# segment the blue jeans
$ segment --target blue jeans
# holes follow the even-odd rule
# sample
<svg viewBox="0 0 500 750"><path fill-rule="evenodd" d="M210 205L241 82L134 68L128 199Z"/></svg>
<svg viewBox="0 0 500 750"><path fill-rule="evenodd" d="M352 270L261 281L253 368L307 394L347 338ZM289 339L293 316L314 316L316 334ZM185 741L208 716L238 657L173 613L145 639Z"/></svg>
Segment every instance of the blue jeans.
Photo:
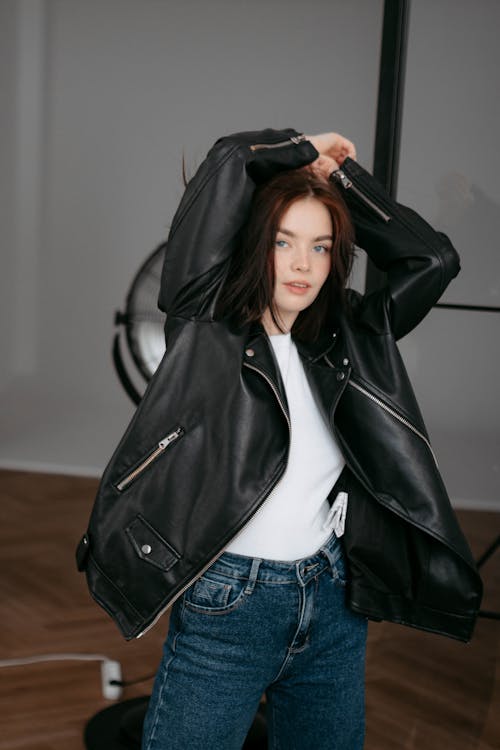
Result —
<svg viewBox="0 0 500 750"><path fill-rule="evenodd" d="M275 561L225 553L197 580L173 606L168 634L144 725L143 750L240 750L256 713L262 695L266 693L269 749L281 750L361 750L364 739L364 676L367 621L346 607L346 573L341 545L333 535L313 557L292 562Z"/></svg>

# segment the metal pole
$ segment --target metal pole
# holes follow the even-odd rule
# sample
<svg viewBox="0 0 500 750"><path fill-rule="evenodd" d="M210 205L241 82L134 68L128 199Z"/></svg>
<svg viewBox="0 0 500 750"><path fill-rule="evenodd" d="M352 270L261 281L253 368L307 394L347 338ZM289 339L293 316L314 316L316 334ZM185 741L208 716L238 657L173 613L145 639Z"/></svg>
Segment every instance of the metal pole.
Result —
<svg viewBox="0 0 500 750"><path fill-rule="evenodd" d="M409 14L409 0L385 0L381 49L377 112L373 173L376 178L387 190L393 198L396 194L403 101L404 82ZM366 291L369 292L381 286L385 280L385 274L377 269L372 262L368 260L366 276Z"/></svg>

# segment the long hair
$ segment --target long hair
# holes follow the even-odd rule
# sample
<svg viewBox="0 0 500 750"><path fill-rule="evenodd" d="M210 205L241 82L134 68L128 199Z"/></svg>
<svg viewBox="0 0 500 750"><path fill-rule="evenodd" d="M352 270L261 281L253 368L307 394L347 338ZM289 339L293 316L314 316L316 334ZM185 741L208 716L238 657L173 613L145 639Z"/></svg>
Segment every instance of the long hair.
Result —
<svg viewBox="0 0 500 750"><path fill-rule="evenodd" d="M239 324L260 320L267 306L279 330L284 330L279 322L273 299L275 279L274 270L274 250L276 237L282 217L292 203L303 198L312 197L320 201L328 210L332 221L333 241L330 273L313 303L298 315L292 327L292 333L303 340L315 340L322 329L330 324L339 309L347 310L346 285L354 257L354 229L348 209L337 186L330 182L314 176L304 168L280 173L255 190L247 222L243 229L238 250L233 255L226 279L217 303L217 316L235 318Z"/></svg>

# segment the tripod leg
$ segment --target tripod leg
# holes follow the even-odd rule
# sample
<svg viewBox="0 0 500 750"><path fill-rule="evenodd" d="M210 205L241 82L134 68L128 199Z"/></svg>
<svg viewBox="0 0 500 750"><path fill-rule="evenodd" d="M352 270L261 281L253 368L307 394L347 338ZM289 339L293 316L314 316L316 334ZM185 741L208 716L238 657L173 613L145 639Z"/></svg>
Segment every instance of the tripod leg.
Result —
<svg viewBox="0 0 500 750"><path fill-rule="evenodd" d="M500 545L500 534L490 545L477 561L476 564L479 569L494 553ZM500 612L491 611L483 610L479 610L479 616L484 618L500 620Z"/></svg>
<svg viewBox="0 0 500 750"><path fill-rule="evenodd" d="M492 556L495 551L500 545L500 534L479 558L476 563L477 567L479 568Z"/></svg>

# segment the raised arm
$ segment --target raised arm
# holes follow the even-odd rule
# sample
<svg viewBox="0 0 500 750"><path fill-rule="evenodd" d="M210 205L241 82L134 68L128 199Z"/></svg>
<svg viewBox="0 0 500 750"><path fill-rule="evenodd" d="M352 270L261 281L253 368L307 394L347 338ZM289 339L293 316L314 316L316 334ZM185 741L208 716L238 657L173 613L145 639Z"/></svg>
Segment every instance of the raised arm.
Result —
<svg viewBox="0 0 500 750"><path fill-rule="evenodd" d="M310 163L319 156L313 145L295 130L268 130L239 133L219 139L212 148L187 187L173 220L166 246L158 305L166 314L187 317L212 318L216 293L225 275L231 255L237 246L239 233L246 219L255 186L279 171L297 168Z"/></svg>
<svg viewBox="0 0 500 750"><path fill-rule="evenodd" d="M382 332L389 327L398 339L410 332L424 317L440 298L448 285L460 270L459 256L446 235L436 231L414 211L394 201L373 177L356 162L347 158L333 177L343 185L345 197L354 219L357 244L364 249L377 267L387 273L387 283L383 288L365 296L360 311L361 318L369 325L378 327Z"/></svg>
<svg viewBox="0 0 500 750"><path fill-rule="evenodd" d="M436 231L414 211L394 201L376 180L354 160L356 155L355 146L336 132L310 137L320 156L310 167L323 177L335 180L341 186L355 225L356 244L364 249L377 267L387 273L387 283L383 288L365 296L359 306L358 313L362 323L382 333L390 328L398 339L404 336L416 326L439 299L450 282L460 271L459 257L446 235Z"/></svg>

